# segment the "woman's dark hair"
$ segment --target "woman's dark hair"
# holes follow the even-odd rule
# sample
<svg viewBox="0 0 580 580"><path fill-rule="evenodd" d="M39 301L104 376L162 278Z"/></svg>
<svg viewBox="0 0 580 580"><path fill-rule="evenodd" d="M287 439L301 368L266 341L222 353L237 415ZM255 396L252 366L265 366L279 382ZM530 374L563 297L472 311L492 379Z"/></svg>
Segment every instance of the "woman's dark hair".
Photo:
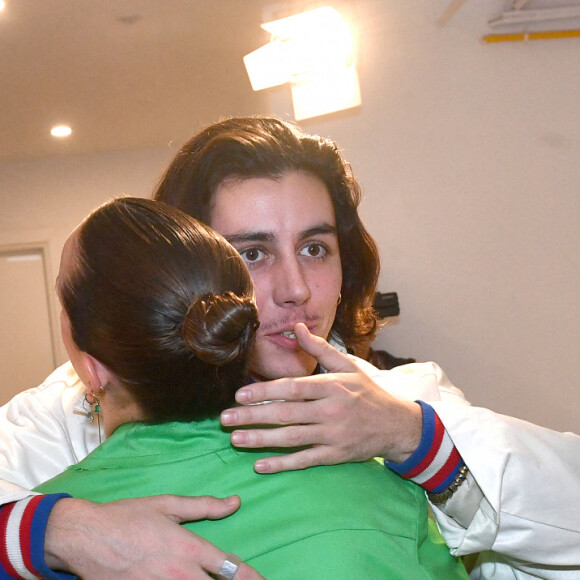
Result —
<svg viewBox="0 0 580 580"><path fill-rule="evenodd" d="M105 204L93 212L73 234L74 252L69 269L58 281L58 290L62 305L70 320L73 340L79 349L95 357L117 375L141 407L146 421L195 420L214 416L233 403L235 390L246 382L246 369L258 322L250 276L241 257L225 239L206 226L175 208L159 202L133 198L119 198Z"/></svg>
<svg viewBox="0 0 580 580"><path fill-rule="evenodd" d="M340 301L332 330L343 340L346 346L355 351L368 345L376 333L377 321L373 306L380 265L377 246L361 222L357 209L361 199L361 191L348 163L344 160L336 144L332 140L305 134L295 127L276 118L260 116L228 119L209 126L183 146L163 176L154 195L155 199L160 200L177 207L201 221L211 224L212 197L220 185L228 180L261 177L280 179L286 172L295 171L307 173L317 177L324 183L329 193L335 212L343 276Z"/></svg>

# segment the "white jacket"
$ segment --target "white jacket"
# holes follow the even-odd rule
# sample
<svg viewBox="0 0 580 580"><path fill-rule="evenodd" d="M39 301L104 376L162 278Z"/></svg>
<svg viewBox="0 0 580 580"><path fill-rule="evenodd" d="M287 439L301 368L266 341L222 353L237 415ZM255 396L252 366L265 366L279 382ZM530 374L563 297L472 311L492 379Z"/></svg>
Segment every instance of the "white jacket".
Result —
<svg viewBox="0 0 580 580"><path fill-rule="evenodd" d="M366 362L358 361L384 389L396 396L411 400L421 399L433 405L471 472L468 480L444 506L432 506L442 534L454 555L483 552L471 574L472 579L491 578L498 580L540 578L580 578L580 436L559 433L468 405L460 391L452 385L438 365L431 363L416 363L381 372ZM61 472L69 465L77 463L98 445L97 426L82 415L85 389L70 364L66 363L54 371L41 386L21 393L0 409L0 504L30 496L29 489Z"/></svg>
<svg viewBox="0 0 580 580"><path fill-rule="evenodd" d="M410 399L420 398L433 406L470 471L466 481L445 505L431 505L440 530L453 556L481 553L470 575L473 580L528 580L532 578L559 579L580 579L580 436L572 433L560 433L481 408L470 406L437 365L432 363L406 365L393 370L415 373L426 396L389 388L389 371L373 371L372 378L386 390L401 398ZM439 394L432 392L433 382L428 379L428 367L439 388Z"/></svg>

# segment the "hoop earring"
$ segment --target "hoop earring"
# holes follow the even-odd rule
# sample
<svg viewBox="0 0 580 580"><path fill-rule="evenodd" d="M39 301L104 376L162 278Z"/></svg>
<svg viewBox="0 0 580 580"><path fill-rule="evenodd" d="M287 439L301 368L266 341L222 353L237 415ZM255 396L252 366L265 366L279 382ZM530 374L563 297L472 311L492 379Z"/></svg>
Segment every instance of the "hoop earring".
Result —
<svg viewBox="0 0 580 580"><path fill-rule="evenodd" d="M102 438L100 421L101 403L101 395L103 391L103 387L99 387L99 394L97 394L90 392L85 393L84 399L82 404L85 411L74 410L73 413L86 416L87 420L92 424L96 417L99 441L100 445L102 442ZM88 396L92 396L93 402L89 401Z"/></svg>
<svg viewBox="0 0 580 580"><path fill-rule="evenodd" d="M342 295L340 292L338 298L337 302L337 306L341 303L342 299Z"/></svg>
<svg viewBox="0 0 580 580"><path fill-rule="evenodd" d="M93 422L94 418L96 418L99 441L99 444L102 444L102 440L100 420L101 404L101 395L103 391L103 387L99 387L99 394L90 393L93 399L92 403L88 401L86 394L85 397L85 401L90 405L90 409L87 415L89 422Z"/></svg>

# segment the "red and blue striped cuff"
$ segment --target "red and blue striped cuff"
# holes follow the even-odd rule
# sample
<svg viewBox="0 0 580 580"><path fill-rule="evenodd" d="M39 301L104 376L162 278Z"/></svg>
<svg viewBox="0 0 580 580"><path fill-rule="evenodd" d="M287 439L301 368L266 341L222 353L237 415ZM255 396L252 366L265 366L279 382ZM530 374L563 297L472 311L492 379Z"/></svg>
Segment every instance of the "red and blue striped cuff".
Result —
<svg viewBox="0 0 580 580"><path fill-rule="evenodd" d="M432 407L422 401L417 401L422 409L422 436L421 441L417 449L408 459L401 463L385 462L387 467L401 476L416 483L431 493L439 493L445 490L454 480L460 468L464 465L463 461L444 426Z"/></svg>
<svg viewBox="0 0 580 580"><path fill-rule="evenodd" d="M48 519L53 506L60 499L71 496L67 494L52 494L48 495L34 495L19 501L0 506L0 578L24 580L33 580L39 578L45 578L51 580L66 580L76 577L70 574L55 572L47 567L44 557L44 544Z"/></svg>

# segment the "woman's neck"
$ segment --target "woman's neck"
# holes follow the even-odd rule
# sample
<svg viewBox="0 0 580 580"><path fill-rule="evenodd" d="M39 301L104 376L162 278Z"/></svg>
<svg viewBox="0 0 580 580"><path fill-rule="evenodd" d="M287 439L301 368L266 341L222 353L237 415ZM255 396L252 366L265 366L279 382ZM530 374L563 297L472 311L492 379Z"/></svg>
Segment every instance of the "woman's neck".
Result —
<svg viewBox="0 0 580 580"><path fill-rule="evenodd" d="M104 426L105 435L108 437L120 426L125 423L139 421L143 421L145 417L141 408L136 402L132 395L121 385L109 385L106 389L101 398L101 415Z"/></svg>

